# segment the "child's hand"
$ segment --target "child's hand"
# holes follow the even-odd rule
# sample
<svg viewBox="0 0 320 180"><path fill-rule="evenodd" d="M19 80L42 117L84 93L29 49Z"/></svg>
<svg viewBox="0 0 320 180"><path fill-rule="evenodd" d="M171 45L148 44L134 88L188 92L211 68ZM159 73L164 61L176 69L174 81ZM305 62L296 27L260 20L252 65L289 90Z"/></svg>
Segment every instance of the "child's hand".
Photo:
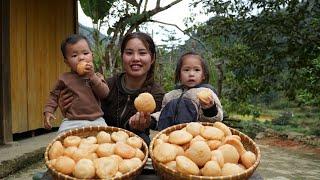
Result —
<svg viewBox="0 0 320 180"><path fill-rule="evenodd" d="M86 64L85 67L84 71L87 77L89 77L89 78L95 74L94 70L94 66L92 62L90 62Z"/></svg>
<svg viewBox="0 0 320 180"><path fill-rule="evenodd" d="M50 124L50 120L55 119L57 118L53 115L53 114L49 112L45 112L44 117L45 115L44 120L44 128L47 129L51 129L52 127L51 122Z"/></svg>
<svg viewBox="0 0 320 180"><path fill-rule="evenodd" d="M211 108L214 104L213 98L212 95L207 97L206 98L205 100L200 98L199 99L200 105L202 109L207 109Z"/></svg>

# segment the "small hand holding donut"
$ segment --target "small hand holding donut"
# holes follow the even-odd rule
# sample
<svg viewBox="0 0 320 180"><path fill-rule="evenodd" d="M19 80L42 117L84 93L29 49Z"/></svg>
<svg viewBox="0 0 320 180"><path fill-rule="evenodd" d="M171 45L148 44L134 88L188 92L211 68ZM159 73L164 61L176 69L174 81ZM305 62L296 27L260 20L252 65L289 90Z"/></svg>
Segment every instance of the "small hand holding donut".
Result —
<svg viewBox="0 0 320 180"><path fill-rule="evenodd" d="M204 89L206 90L203 90L197 93L197 96L199 100L200 104L203 109L207 109L213 106L214 104L213 96L212 95L210 90L208 89Z"/></svg>

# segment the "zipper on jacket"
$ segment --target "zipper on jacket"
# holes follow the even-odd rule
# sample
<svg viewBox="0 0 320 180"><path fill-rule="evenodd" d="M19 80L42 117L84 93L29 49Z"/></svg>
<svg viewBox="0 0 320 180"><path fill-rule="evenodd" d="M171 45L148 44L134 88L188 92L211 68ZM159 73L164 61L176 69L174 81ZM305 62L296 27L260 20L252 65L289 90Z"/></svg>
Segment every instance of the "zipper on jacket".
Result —
<svg viewBox="0 0 320 180"><path fill-rule="evenodd" d="M122 112L120 116L120 120L122 120L123 117L125 112L127 109L130 99L130 95L128 95L126 105L125 103L125 107L124 107Z"/></svg>

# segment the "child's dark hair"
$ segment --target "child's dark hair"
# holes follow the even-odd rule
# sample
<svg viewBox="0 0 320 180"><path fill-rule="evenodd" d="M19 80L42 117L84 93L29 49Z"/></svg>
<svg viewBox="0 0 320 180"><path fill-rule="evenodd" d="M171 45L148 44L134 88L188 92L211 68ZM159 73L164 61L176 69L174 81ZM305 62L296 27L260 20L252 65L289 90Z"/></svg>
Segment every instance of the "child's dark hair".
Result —
<svg viewBox="0 0 320 180"><path fill-rule="evenodd" d="M85 36L78 34L73 34L69 36L64 40L62 41L61 46L61 51L64 58L66 59L66 46L70 44L72 45L76 43L81 40L85 40L86 41L88 45L90 50L91 50L90 42L89 41Z"/></svg>
<svg viewBox="0 0 320 180"><path fill-rule="evenodd" d="M180 72L182 67L183 61L186 57L190 56L194 56L198 58L200 60L204 75L205 79L201 82L204 83L208 83L209 81L209 72L206 61L204 59L201 55L195 52L189 51L191 52L187 52L180 56L179 60L178 60L175 72L175 84L179 83L180 81Z"/></svg>
<svg viewBox="0 0 320 180"><path fill-rule="evenodd" d="M145 46L149 52L151 56L151 57L154 61L151 66L149 70L147 75L147 79L153 79L154 77L154 73L156 58L156 48L155 44L153 40L148 34L141 32L135 32L131 33L128 33L123 39L121 45L121 56L123 55L124 51L129 40L136 38L142 41Z"/></svg>

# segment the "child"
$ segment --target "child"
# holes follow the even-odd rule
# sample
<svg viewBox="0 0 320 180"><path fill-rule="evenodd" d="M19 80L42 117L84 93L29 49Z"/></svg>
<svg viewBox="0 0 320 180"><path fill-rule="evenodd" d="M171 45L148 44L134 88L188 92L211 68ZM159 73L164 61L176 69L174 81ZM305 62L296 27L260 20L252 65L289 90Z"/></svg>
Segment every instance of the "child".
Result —
<svg viewBox="0 0 320 180"><path fill-rule="evenodd" d="M211 85L207 84L209 80L209 72L204 60L199 54L193 52L189 52L182 55L178 61L175 73L175 83L179 83L177 88L165 94L164 98L162 102L162 108L160 112L153 113L151 116L158 121L157 128L159 131L173 125L195 121L210 121L208 122L222 121L223 117L223 113L222 108L220 101ZM207 102L200 100L197 96L198 93L204 90L209 90L212 95Z"/></svg>
<svg viewBox="0 0 320 180"><path fill-rule="evenodd" d="M103 118L103 112L100 105L100 99L106 98L109 92L109 88L101 75L94 73L93 60L93 55L88 40L85 36L74 34L65 39L61 44L61 50L64 58L64 62L70 67L71 71L63 73L59 78L50 94L49 98L44 109L44 127L47 129L51 129L51 125L50 120L55 119L54 113L58 106L60 91L66 88L74 93L74 98L70 107L63 112L64 119L59 128L58 133L62 132L69 129L79 127L90 125L106 125L105 121ZM85 62L81 73L77 68L77 67L80 62Z"/></svg>

